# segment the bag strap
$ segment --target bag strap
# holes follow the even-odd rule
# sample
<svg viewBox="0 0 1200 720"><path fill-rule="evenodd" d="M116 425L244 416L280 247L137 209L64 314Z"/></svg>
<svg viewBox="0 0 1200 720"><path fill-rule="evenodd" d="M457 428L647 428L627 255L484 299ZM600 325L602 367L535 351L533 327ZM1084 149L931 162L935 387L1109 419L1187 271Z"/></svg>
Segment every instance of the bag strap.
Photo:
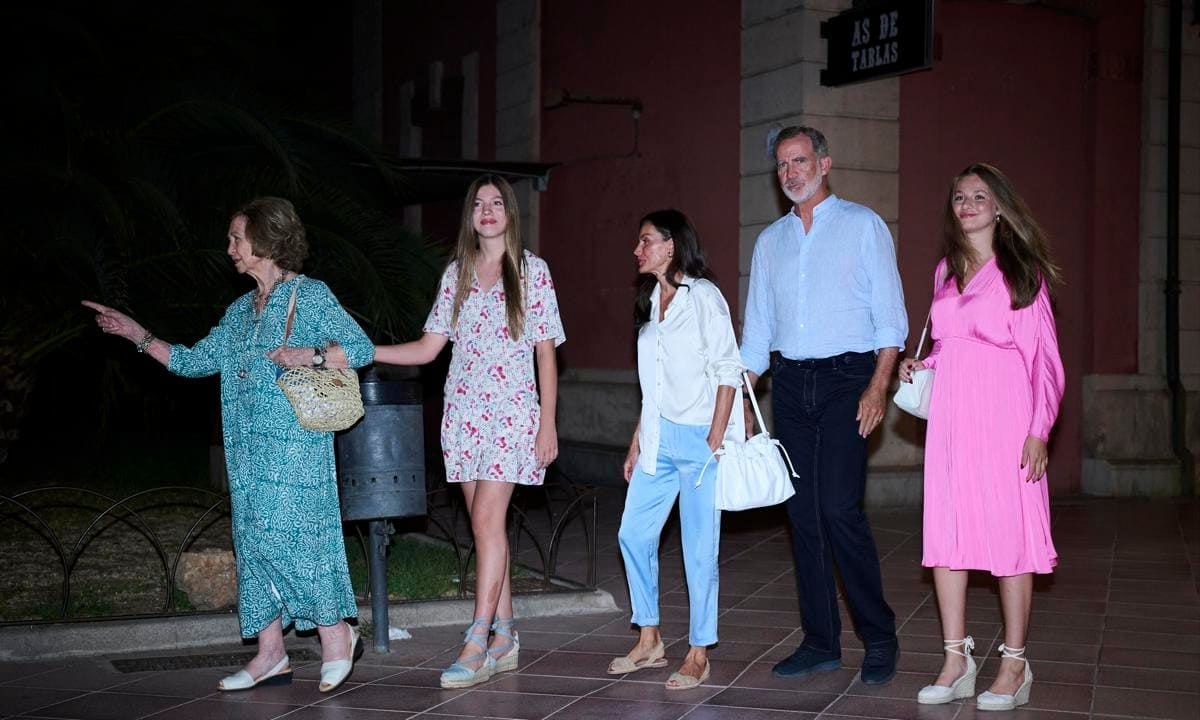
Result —
<svg viewBox="0 0 1200 720"><path fill-rule="evenodd" d="M920 358L923 347L929 328L931 317L932 307L931 307L923 326L922 332L919 343L914 356L915 360Z"/></svg>
<svg viewBox="0 0 1200 720"><path fill-rule="evenodd" d="M303 280L303 275L297 277L297 281L294 287L289 301L287 317L284 336L280 346L286 346L291 333L294 319L297 301L297 296L298 290Z"/></svg>
<svg viewBox="0 0 1200 720"><path fill-rule="evenodd" d="M748 372L744 371L742 375L747 395L750 400L755 416L756 420L761 431L769 436L769 434L763 418L755 395L753 386L750 381Z"/></svg>
<svg viewBox="0 0 1200 720"><path fill-rule="evenodd" d="M931 305L926 317L921 336L914 358L919 360L930 325L931 320L933 299L931 296ZM950 273L949 267L947 267L946 272L941 282L943 285L949 277ZM935 296L936 294L936 286L935 288Z"/></svg>
<svg viewBox="0 0 1200 720"><path fill-rule="evenodd" d="M798 479L799 477L795 470L789 455L786 449L778 439L772 437L771 443L779 449L786 461L789 470L792 477Z"/></svg>

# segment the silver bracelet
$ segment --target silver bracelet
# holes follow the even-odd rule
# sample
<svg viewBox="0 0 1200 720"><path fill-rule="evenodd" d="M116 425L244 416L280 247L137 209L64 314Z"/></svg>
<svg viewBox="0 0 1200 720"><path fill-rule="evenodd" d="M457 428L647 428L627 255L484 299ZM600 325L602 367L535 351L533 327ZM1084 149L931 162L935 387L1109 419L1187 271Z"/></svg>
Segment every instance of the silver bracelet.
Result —
<svg viewBox="0 0 1200 720"><path fill-rule="evenodd" d="M151 332L147 331L146 333L140 341L136 343L136 349L138 353L145 353L146 351L156 338Z"/></svg>

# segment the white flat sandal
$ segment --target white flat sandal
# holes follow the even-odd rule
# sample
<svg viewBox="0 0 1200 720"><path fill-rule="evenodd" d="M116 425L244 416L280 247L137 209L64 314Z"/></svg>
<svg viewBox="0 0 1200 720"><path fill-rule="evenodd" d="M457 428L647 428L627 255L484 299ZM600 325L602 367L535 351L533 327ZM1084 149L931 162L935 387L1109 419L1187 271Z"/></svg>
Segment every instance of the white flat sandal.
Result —
<svg viewBox="0 0 1200 720"><path fill-rule="evenodd" d="M247 671L243 669L222 679L219 683L218 687L220 691L237 691L248 690L261 685L281 685L291 683L293 677L287 654L279 662L265 674L257 679L252 677Z"/></svg>
<svg viewBox="0 0 1200 720"><path fill-rule="evenodd" d="M349 651L347 657L344 659L323 663L320 670L320 683L318 689L321 693L331 692L341 685L349 676L353 668L353 663L363 653L357 629L353 626L349 626Z"/></svg>

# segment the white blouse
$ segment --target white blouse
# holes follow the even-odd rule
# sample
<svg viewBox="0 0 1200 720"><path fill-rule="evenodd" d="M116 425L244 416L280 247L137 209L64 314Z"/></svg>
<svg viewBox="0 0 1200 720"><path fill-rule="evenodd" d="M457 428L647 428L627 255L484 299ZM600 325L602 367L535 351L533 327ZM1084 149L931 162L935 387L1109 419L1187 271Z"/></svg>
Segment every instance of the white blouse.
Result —
<svg viewBox="0 0 1200 720"><path fill-rule="evenodd" d="M659 419L664 418L676 424L711 427L719 384L735 388L737 393L725 435L726 440L745 440L744 423L740 400L743 367L727 303L716 285L707 280L684 277L661 322L659 307L661 286L656 285L651 295L650 319L640 328L637 343L639 381L642 393L642 407L639 434L639 467L648 474L655 475L660 435Z"/></svg>

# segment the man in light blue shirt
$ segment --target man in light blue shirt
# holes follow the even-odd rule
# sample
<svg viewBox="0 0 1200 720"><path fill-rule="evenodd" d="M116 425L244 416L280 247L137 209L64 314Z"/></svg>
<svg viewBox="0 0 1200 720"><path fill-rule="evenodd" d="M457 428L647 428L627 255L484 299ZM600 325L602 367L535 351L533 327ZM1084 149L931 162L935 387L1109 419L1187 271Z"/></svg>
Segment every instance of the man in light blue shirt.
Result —
<svg viewBox="0 0 1200 720"><path fill-rule="evenodd" d="M805 638L796 651L773 667L777 677L800 677L841 667L840 626L833 569L835 562L842 578L849 609L866 649L861 674L864 684L884 683L894 677L898 650L894 614L883 597L878 555L869 524L862 510L867 460L867 438L883 419L888 386L907 332L907 320L892 239L884 221L870 208L833 196L826 179L832 164L825 136L813 128L793 126L781 130L774 141L777 177L794 208L759 234L754 250L743 332L742 358L754 382L769 366L772 370L775 431L800 476L787 506Z"/></svg>

